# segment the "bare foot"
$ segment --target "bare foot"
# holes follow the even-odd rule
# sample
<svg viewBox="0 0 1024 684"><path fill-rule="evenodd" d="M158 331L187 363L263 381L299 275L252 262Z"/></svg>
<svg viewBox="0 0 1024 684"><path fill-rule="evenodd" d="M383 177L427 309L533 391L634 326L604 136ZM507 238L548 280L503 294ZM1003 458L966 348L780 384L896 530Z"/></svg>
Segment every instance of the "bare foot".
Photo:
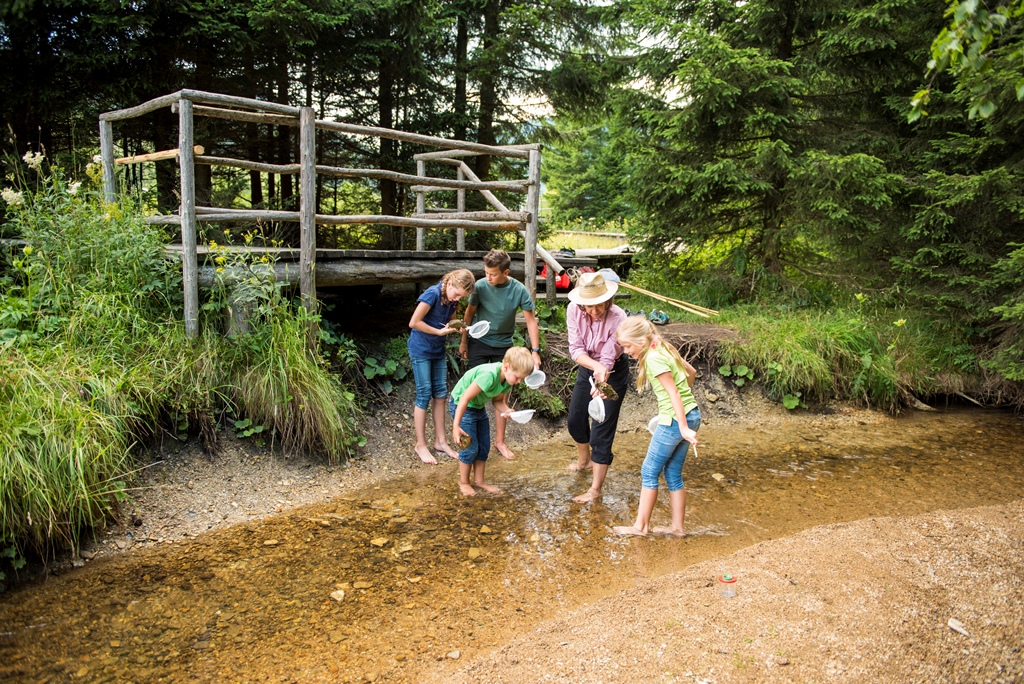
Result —
<svg viewBox="0 0 1024 684"><path fill-rule="evenodd" d="M647 532L633 526L617 526L612 528L616 534L621 535L647 536Z"/></svg>
<svg viewBox="0 0 1024 684"><path fill-rule="evenodd" d="M501 444L497 444L495 445L497 449L502 456L508 460L513 460L516 458L516 454L507 446L508 445L503 443Z"/></svg>
<svg viewBox="0 0 1024 684"><path fill-rule="evenodd" d="M654 534L665 535L669 535L681 538L687 536L686 532L683 530L676 530L670 527L662 526L657 526L650 531Z"/></svg>
<svg viewBox="0 0 1024 684"><path fill-rule="evenodd" d="M585 503L593 501L601 497L601 493L600 490L595 490L592 488L585 493L575 497L572 500L577 503Z"/></svg>
<svg viewBox="0 0 1024 684"><path fill-rule="evenodd" d="M459 486L460 492L465 496L475 496L476 492L471 484L464 484L460 483Z"/></svg>
<svg viewBox="0 0 1024 684"><path fill-rule="evenodd" d="M445 454L453 459L457 459L458 457L457 453L446 443L440 444L434 444L434 449Z"/></svg>
<svg viewBox="0 0 1024 684"><path fill-rule="evenodd" d="M502 491L497 487L484 483L476 483L476 486L490 494L498 494Z"/></svg>
<svg viewBox="0 0 1024 684"><path fill-rule="evenodd" d="M566 469L570 472L578 472L586 470L591 470L593 466L592 461L584 465L580 465L577 461L577 463L570 464Z"/></svg>
<svg viewBox="0 0 1024 684"><path fill-rule="evenodd" d="M422 462L429 464L437 464L435 457L431 454L429 449L424 445L422 446L416 446L414 450L416 454Z"/></svg>

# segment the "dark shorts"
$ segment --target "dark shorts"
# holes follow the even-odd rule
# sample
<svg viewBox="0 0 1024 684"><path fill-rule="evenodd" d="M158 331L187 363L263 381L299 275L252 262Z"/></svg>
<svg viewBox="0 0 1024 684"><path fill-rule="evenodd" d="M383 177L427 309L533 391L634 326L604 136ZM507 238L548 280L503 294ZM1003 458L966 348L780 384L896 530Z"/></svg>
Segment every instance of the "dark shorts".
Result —
<svg viewBox="0 0 1024 684"><path fill-rule="evenodd" d="M493 347L470 337L468 340L468 354L467 359L469 367L473 368L485 363L502 362L506 351L512 346L504 347Z"/></svg>

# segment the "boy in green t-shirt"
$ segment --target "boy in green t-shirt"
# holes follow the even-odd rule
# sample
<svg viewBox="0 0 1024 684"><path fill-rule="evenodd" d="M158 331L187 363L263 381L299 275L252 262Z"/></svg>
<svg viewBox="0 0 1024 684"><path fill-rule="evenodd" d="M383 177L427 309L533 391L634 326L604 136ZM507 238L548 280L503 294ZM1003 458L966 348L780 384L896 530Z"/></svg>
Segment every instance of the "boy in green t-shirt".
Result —
<svg viewBox="0 0 1024 684"><path fill-rule="evenodd" d="M490 447L490 430L486 407L488 399L493 402L496 415L506 419L511 412L506 399L511 387L520 382L533 371L533 360L529 351L522 347L512 347L506 351L501 362L483 364L470 369L456 384L449 401L449 409L453 419L452 436L453 444L459 444L465 434L471 439L470 443L459 451L460 490L463 495L472 496L476 493L473 485L489 493L498 494L500 489L485 483L485 467ZM470 473L474 474L472 485L470 481Z"/></svg>
<svg viewBox="0 0 1024 684"><path fill-rule="evenodd" d="M461 357L468 360L470 368L486 363L493 363L503 360L506 350L512 347L516 312L521 309L524 315L533 359L534 369L539 369L541 365L539 342L539 325L534 311L535 305L525 285L510 277L511 259L504 250L492 249L483 259L486 277L477 281L465 313L464 319L467 326L485 320L491 324L487 334L478 339L473 339L463 330L460 351ZM506 459L514 459L515 455L505 442L506 419L498 414L496 418L496 433L495 446Z"/></svg>

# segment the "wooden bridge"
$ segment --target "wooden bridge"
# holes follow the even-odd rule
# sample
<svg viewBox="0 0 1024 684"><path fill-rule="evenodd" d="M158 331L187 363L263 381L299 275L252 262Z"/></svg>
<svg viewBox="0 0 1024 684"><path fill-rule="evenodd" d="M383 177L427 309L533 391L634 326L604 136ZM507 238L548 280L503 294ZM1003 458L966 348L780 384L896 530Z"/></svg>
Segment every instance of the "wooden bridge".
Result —
<svg viewBox="0 0 1024 684"><path fill-rule="evenodd" d="M313 109L187 89L133 107L101 114L99 120L105 198L112 203L116 196L115 166L177 158L180 172L180 201L178 213L149 217L149 223L181 226L181 244L168 247L182 256L184 313L187 335L198 335L198 288L212 283L212 266L199 267L201 255L205 263L206 248L197 244L197 224L207 222L297 221L300 241L298 248L266 249L275 254L275 278L299 284L303 306L315 311L317 286L429 281L456 267L480 271L483 252L465 252L464 230L516 230L525 240L522 259L514 262L513 275L522 279L533 296L536 292L537 256L547 263L550 279L565 268L537 243L540 190L541 146L537 144L494 146L386 129L315 119ZM196 205L195 164L232 167L260 172L299 175L299 211L244 210ZM208 155L194 141L194 117L198 116L264 124L294 126L299 128L299 164L272 164ZM410 185L418 204L413 216L318 214L315 191L317 174L334 177L387 179ZM415 155L416 175L381 169L351 169L316 164L316 130L392 139L439 149ZM179 147L131 157L114 158L113 123L149 114L167 106L178 113ZM337 225L376 224L416 228L416 251L356 250L321 250L316 247L317 224ZM483 181L463 160L478 154L527 160L526 179ZM426 229L456 229L457 250L449 252L424 251ZM523 211L510 210L494 194L494 190L526 194ZM456 207L427 207L427 194L455 190ZM466 211L466 190L479 191L493 210ZM456 179L427 175L427 164L455 167ZM547 286L548 296L554 298L553 279ZM223 247L228 251L253 250L245 247ZM589 261L573 259L575 266Z"/></svg>

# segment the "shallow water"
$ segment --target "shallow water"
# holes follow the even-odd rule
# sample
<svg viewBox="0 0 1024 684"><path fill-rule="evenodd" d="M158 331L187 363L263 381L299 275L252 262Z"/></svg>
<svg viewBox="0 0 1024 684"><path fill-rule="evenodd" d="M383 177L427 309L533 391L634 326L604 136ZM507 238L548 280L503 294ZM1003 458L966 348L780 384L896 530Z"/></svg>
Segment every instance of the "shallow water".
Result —
<svg viewBox="0 0 1024 684"><path fill-rule="evenodd" d="M0 679L23 681L412 681L449 671L555 614L701 560L722 558L717 571L729 572L725 558L736 549L822 524L1006 502L1024 497L1021 419L997 412L959 411L843 425L810 419L768 426L707 425L700 430L699 458L689 457L684 470L688 490L687 538L618 538L609 527L632 522L639 490L639 468L649 437L645 431L621 433L602 501L584 506L569 501L588 487L590 474L567 474L576 450L567 436L526 448L514 462L492 457L487 479L505 490L501 496L464 499L457 494L455 463L420 469L401 479L287 514L211 533L187 542L129 553L0 597ZM668 523L667 495L655 509L654 524Z"/></svg>

